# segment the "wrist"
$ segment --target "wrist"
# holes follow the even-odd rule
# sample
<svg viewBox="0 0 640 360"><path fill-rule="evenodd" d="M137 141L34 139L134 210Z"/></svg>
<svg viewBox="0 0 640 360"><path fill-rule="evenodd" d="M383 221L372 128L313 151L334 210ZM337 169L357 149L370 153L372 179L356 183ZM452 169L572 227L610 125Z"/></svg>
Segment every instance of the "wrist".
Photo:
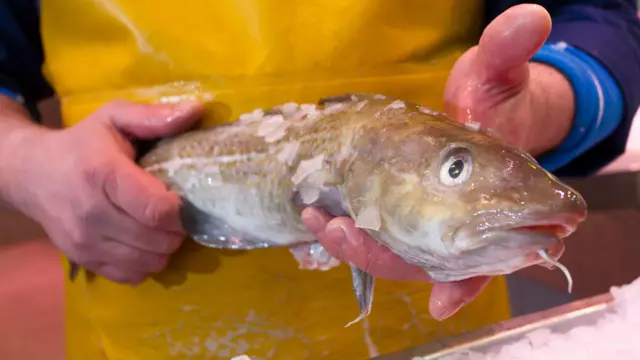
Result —
<svg viewBox="0 0 640 360"><path fill-rule="evenodd" d="M616 79L609 72L596 58L563 42L552 44L546 44L533 56L532 60L551 65L564 74L571 84L574 96L574 114L570 131L565 137L562 143L551 149L538 159L541 165L552 172L569 164L612 134L621 122L624 115L624 99Z"/></svg>
<svg viewBox="0 0 640 360"><path fill-rule="evenodd" d="M527 147L531 153L537 156L556 148L563 142L571 131L575 114L575 97L571 83L560 71L553 67L540 63L531 62L530 67L530 87L531 95L530 102L531 128L529 132L531 136Z"/></svg>
<svg viewBox="0 0 640 360"><path fill-rule="evenodd" d="M33 176L27 169L37 167L33 157L36 145L42 142L43 136L52 131L31 122L28 113L16 101L4 96L0 96L0 199L19 210L27 213L27 198L30 192L27 184Z"/></svg>

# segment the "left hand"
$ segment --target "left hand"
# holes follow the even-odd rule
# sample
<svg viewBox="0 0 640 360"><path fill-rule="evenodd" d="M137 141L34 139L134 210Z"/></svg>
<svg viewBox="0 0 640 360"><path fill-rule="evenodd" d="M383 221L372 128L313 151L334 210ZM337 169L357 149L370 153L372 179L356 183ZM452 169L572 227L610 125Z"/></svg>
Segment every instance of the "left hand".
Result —
<svg viewBox="0 0 640 360"><path fill-rule="evenodd" d="M340 217L332 218L321 210L309 207L302 212L302 220L328 252L341 261L352 264L376 277L396 280L433 282L422 268L407 263L398 256L372 238L362 229L355 227L354 221L348 217ZM474 299L482 290L491 279L488 277L478 277L458 282L446 283L435 283L432 289L429 306L430 312L435 319L442 320L454 314L463 306Z"/></svg>
<svg viewBox="0 0 640 360"><path fill-rule="evenodd" d="M445 104L447 113L460 122L473 121L480 122L483 128L491 128L508 142L535 155L541 154L560 144L570 129L573 116L573 93L570 83L556 70L545 65L529 63L529 59L545 42L551 30L551 18L544 8L536 5L518 5L508 10L495 19L485 30L478 46L471 48L455 64L445 89ZM432 281L421 268L407 263L354 225L353 220L345 217L331 218L318 209L308 208L303 211L303 220L306 225L328 251L339 260L350 263L377 277L403 280ZM430 297L430 313L437 319L442 320L452 315L478 295L489 281L490 277L479 277L452 283L435 283Z"/></svg>

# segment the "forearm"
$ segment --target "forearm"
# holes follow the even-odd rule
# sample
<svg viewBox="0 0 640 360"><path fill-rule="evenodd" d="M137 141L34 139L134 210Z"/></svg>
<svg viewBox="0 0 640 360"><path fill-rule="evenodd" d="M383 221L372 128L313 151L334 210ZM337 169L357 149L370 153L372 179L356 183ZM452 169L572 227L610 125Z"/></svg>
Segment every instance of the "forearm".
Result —
<svg viewBox="0 0 640 360"><path fill-rule="evenodd" d="M558 171L558 175L571 176L591 174L615 159L625 151L628 136L634 115L640 103L640 89L637 85L640 81L640 24L634 4L630 1L611 1L608 8L595 6L579 5L563 8L554 19L554 30L549 38L550 42L565 42L587 54L607 72L610 80L605 80L606 76L599 77L605 99L602 110L605 114L599 121L600 125L599 136L591 142L591 146ZM617 90L616 100L612 102L612 97L607 95L607 83L612 81L616 84ZM617 116L607 115L615 105L621 108Z"/></svg>
<svg viewBox="0 0 640 360"><path fill-rule="evenodd" d="M31 121L29 114L23 107L14 100L4 95L0 95L0 200L7 203L18 210L23 210L24 205L21 199L20 192L25 190L19 190L17 185L23 180L21 176L26 161L25 157L29 149L30 144L33 144L33 138L44 132L49 131Z"/></svg>

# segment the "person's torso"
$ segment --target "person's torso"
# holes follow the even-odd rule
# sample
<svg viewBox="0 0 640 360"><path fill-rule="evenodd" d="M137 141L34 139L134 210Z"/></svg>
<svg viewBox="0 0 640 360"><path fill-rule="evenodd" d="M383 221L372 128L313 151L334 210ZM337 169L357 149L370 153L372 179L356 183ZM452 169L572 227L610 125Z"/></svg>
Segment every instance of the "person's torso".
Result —
<svg viewBox="0 0 640 360"><path fill-rule="evenodd" d="M170 102L196 95L207 102L206 125L230 121L240 113L291 101L312 102L323 96L349 92L386 93L438 109L442 107L442 92L449 72L457 57L478 38L483 2L473 0L439 1L405 0L336 1L250 0L209 1L201 0L43 0L41 5L46 74L61 99L64 125L71 126L112 98ZM509 310L504 279L496 279L478 299L449 320L439 323L428 316L429 284L379 281L370 319L347 329L343 328L358 312L348 269L344 266L327 272L300 271L288 250L273 249L242 252L210 250L187 241L167 270L136 287L115 284L100 278L84 274L75 284L67 284L68 340L69 359L226 359L245 353L256 359L361 359L488 324L508 317Z"/></svg>
<svg viewBox="0 0 640 360"><path fill-rule="evenodd" d="M329 1L301 2L291 0L167 1L135 0L44 0L41 5L44 49L46 57L45 71L59 96L85 111L65 116L72 123L108 99L121 97L171 101L192 92L212 99L209 107L220 107L217 121L226 121L239 112L284 101L314 101L321 96L348 91L378 91L420 102L427 106L441 107L444 82L455 59L477 39L483 12L481 0L465 0L425 2L421 0ZM63 110L72 112L70 104Z"/></svg>

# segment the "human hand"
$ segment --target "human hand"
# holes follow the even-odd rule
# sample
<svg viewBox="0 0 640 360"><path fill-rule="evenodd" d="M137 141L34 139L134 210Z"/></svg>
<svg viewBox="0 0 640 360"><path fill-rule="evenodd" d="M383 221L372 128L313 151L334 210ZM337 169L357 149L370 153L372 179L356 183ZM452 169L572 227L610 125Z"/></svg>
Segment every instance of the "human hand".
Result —
<svg viewBox="0 0 640 360"><path fill-rule="evenodd" d="M375 277L397 280L433 282L422 268L407 263L398 256L372 238L362 229L355 227L354 221L347 217L340 217L332 218L324 212L318 209L310 207L305 209L302 214L302 219L304 223L328 252L342 262L352 264ZM487 277L478 277L457 282L445 283L434 283L430 297L429 310L433 317L439 320L445 319L456 313L460 308L475 298L491 279Z"/></svg>
<svg viewBox="0 0 640 360"><path fill-rule="evenodd" d="M107 278L120 283L140 283L148 274L162 270L168 263L169 255L178 249L184 238L179 219L180 198L176 194L167 190L163 183L137 166L133 160L135 153L130 139L151 139L169 136L187 129L196 121L202 110L200 102L185 102L177 105L132 103L121 101L115 101L106 105L75 126L62 130L39 130L28 136L23 136L21 162L29 165L20 167L21 188L13 189L25 193L23 211L42 224L53 243L75 263Z"/></svg>
<svg viewBox="0 0 640 360"><path fill-rule="evenodd" d="M551 31L551 18L542 6L526 4L512 7L494 20L485 30L478 45L467 51L457 62L452 70L445 89L445 111L456 120L461 122L472 121L480 123L483 129L490 129L505 141L530 153L536 157L558 146L569 133L574 115L574 96L571 84L558 70L546 65L529 61L545 42Z"/></svg>
<svg viewBox="0 0 640 360"><path fill-rule="evenodd" d="M544 43L550 32L551 22L548 13L541 7L534 5L520 5L510 9L495 19L484 32L479 45L467 51L455 64L446 87L445 96L447 112L459 121L476 121L481 123L483 128L490 128L513 145L521 147L537 155L559 144L569 131L573 114L573 94L571 86L560 72L541 64L529 64L528 60ZM364 231L355 227L353 220L345 217L332 218L318 209L308 208L303 211L303 222L330 253L340 260L354 265L377 277L399 280L412 280L432 282L421 268L409 264L373 239ZM434 283L429 306L432 316L441 320L452 315L478 295L490 280L490 277L479 277L451 283Z"/></svg>

